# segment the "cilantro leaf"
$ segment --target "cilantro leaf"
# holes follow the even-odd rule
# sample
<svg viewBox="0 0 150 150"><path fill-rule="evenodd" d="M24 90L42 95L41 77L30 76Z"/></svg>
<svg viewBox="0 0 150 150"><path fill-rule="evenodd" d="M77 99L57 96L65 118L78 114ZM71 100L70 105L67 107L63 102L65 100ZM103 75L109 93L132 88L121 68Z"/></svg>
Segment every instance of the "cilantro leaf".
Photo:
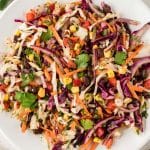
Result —
<svg viewBox="0 0 150 150"><path fill-rule="evenodd" d="M117 52L115 55L115 63L119 65L120 65L124 64L127 57L127 54L124 52Z"/></svg>
<svg viewBox="0 0 150 150"><path fill-rule="evenodd" d="M87 119L82 119L80 122L82 126L85 130L88 130L92 128L93 126L93 122L91 120Z"/></svg>
<svg viewBox="0 0 150 150"><path fill-rule="evenodd" d="M76 57L75 63L76 63L78 68L86 68L88 65L89 60L90 62L90 56L87 54L84 53L79 55Z"/></svg>
<svg viewBox="0 0 150 150"><path fill-rule="evenodd" d="M26 108L30 108L33 107L34 103L35 105L36 99L37 98L34 94L27 92L19 92L19 91L15 93L15 99L20 102L22 106Z"/></svg>
<svg viewBox="0 0 150 150"><path fill-rule="evenodd" d="M146 120L148 116L148 112L146 110L141 113L142 117L144 117Z"/></svg>
<svg viewBox="0 0 150 150"><path fill-rule="evenodd" d="M52 39L53 34L51 30L48 29L47 32L43 32L41 36L41 40L45 42L48 41L51 37Z"/></svg>
<svg viewBox="0 0 150 150"><path fill-rule="evenodd" d="M23 74L21 75L22 81L22 86L26 86L27 85L32 81L33 81L35 77L33 73L28 73L30 74Z"/></svg>

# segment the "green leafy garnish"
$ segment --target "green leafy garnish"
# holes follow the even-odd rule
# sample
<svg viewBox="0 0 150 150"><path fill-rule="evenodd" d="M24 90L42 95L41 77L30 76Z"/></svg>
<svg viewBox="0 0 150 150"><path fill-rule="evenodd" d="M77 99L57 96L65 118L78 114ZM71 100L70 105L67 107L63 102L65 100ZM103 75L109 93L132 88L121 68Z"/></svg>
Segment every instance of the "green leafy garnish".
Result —
<svg viewBox="0 0 150 150"><path fill-rule="evenodd" d="M127 57L127 54L124 52L117 52L115 55L115 63L119 65L120 65L124 64Z"/></svg>
<svg viewBox="0 0 150 150"><path fill-rule="evenodd" d="M33 73L28 73L30 74L22 74L21 76L22 82L22 86L26 86L27 85L32 81L36 78L35 77Z"/></svg>
<svg viewBox="0 0 150 150"><path fill-rule="evenodd" d="M37 64L40 68L42 64L41 61L40 56L34 51L32 50L34 49L28 48L25 49L25 53L28 57L31 53L32 54L34 55L34 60L36 64Z"/></svg>
<svg viewBox="0 0 150 150"><path fill-rule="evenodd" d="M142 117L146 118L146 120L148 116L148 112L146 110L141 113Z"/></svg>
<svg viewBox="0 0 150 150"><path fill-rule="evenodd" d="M49 20L45 20L43 21L44 25L48 26L51 25L51 21Z"/></svg>
<svg viewBox="0 0 150 150"><path fill-rule="evenodd" d="M106 36L108 34L108 30L106 29L104 29L102 33L103 36Z"/></svg>
<svg viewBox="0 0 150 150"><path fill-rule="evenodd" d="M66 85L67 89L70 90L71 90L72 86L73 86L71 82L70 84Z"/></svg>
<svg viewBox="0 0 150 150"><path fill-rule="evenodd" d="M52 39L53 34L51 30L48 29L47 32L43 32L41 36L41 40L45 42L48 41L51 37Z"/></svg>
<svg viewBox="0 0 150 150"><path fill-rule="evenodd" d="M148 110L148 108L146 100L140 107L140 110L142 117L147 118L148 116L147 108Z"/></svg>
<svg viewBox="0 0 150 150"><path fill-rule="evenodd" d="M75 63L76 63L78 68L86 68L88 65L89 60L90 62L90 56L87 54L83 54L85 53L78 55L76 58Z"/></svg>
<svg viewBox="0 0 150 150"><path fill-rule="evenodd" d="M85 130L88 130L92 128L93 126L93 122L91 120L87 119L82 119L80 122L82 126Z"/></svg>
<svg viewBox="0 0 150 150"><path fill-rule="evenodd" d="M85 75L84 72L80 72L77 74L79 78L85 77L83 76Z"/></svg>
<svg viewBox="0 0 150 150"><path fill-rule="evenodd" d="M34 108L36 106L35 103L37 98L34 94L27 92L16 92L15 95L15 99L20 102L23 107L28 108Z"/></svg>

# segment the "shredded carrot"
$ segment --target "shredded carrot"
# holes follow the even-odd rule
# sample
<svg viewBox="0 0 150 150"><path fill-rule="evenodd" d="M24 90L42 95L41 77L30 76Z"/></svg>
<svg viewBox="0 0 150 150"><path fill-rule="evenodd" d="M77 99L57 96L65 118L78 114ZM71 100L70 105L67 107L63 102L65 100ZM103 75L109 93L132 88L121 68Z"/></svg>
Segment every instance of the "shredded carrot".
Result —
<svg viewBox="0 0 150 150"><path fill-rule="evenodd" d="M35 44L36 46L40 46L41 42L40 44L40 39L37 39Z"/></svg>
<svg viewBox="0 0 150 150"><path fill-rule="evenodd" d="M123 44L126 49L126 33L124 32L122 33L123 43Z"/></svg>
<svg viewBox="0 0 150 150"><path fill-rule="evenodd" d="M34 87L38 87L39 85L37 82L33 81L32 81L28 84Z"/></svg>
<svg viewBox="0 0 150 150"><path fill-rule="evenodd" d="M87 150L89 146L92 142L92 139L89 139L85 144L81 145L79 150Z"/></svg>
<svg viewBox="0 0 150 150"><path fill-rule="evenodd" d="M71 60L69 60L67 64L68 68L76 68L76 64Z"/></svg>
<svg viewBox="0 0 150 150"><path fill-rule="evenodd" d="M76 94L77 98L77 102L84 110L87 116L90 116L88 117L92 118L92 116L88 110L86 106L83 102L79 97L79 94L78 93Z"/></svg>
<svg viewBox="0 0 150 150"><path fill-rule="evenodd" d="M134 90L138 92L142 92L146 89L144 87L140 86L133 85Z"/></svg>
<svg viewBox="0 0 150 150"><path fill-rule="evenodd" d="M95 22L97 22L96 18L94 17L92 13L88 12L90 13L88 13L90 18Z"/></svg>
<svg viewBox="0 0 150 150"><path fill-rule="evenodd" d="M70 69L66 68L64 69L65 73L68 73L70 71L68 70Z"/></svg>
<svg viewBox="0 0 150 150"><path fill-rule="evenodd" d="M130 83L132 82L128 82L127 85L132 95L135 99L139 100L139 98L135 91L134 86Z"/></svg>
<svg viewBox="0 0 150 150"><path fill-rule="evenodd" d="M80 48L79 50L78 48L75 52L76 55L79 55L81 52Z"/></svg>
<svg viewBox="0 0 150 150"><path fill-rule="evenodd" d="M52 144L53 142L52 138L49 132L45 130L44 135L48 143L48 145Z"/></svg>
<svg viewBox="0 0 150 150"><path fill-rule="evenodd" d="M142 44L136 48L134 52L131 53L133 54L130 54L126 61L126 65L127 64L134 58L135 58L143 47L143 44Z"/></svg>
<svg viewBox="0 0 150 150"><path fill-rule="evenodd" d="M102 108L100 107L97 108L98 114L98 116L99 114L102 119L103 119L104 115L103 116Z"/></svg>
<svg viewBox="0 0 150 150"><path fill-rule="evenodd" d="M96 69L95 72L96 76L97 76L102 72L98 69Z"/></svg>
<svg viewBox="0 0 150 150"><path fill-rule="evenodd" d="M22 122L21 126L21 130L23 134L27 129L27 125L26 122Z"/></svg>
<svg viewBox="0 0 150 150"><path fill-rule="evenodd" d="M47 80L47 81L51 81L51 76L49 72L48 71L47 67L45 67L44 70L44 74Z"/></svg>
<svg viewBox="0 0 150 150"><path fill-rule="evenodd" d="M76 127L77 126L75 121L72 121L70 125L71 129L71 130L75 131Z"/></svg>
<svg viewBox="0 0 150 150"><path fill-rule="evenodd" d="M113 34L114 30L112 26L111 28L111 25L107 22L105 22L105 23Z"/></svg>
<svg viewBox="0 0 150 150"><path fill-rule="evenodd" d="M49 28L53 33L54 36L58 42L62 47L63 43L63 42L61 38L53 25L52 24Z"/></svg>
<svg viewBox="0 0 150 150"><path fill-rule="evenodd" d="M76 2L72 2L72 4L77 5L77 6L81 4L81 1L74 1Z"/></svg>
<svg viewBox="0 0 150 150"><path fill-rule="evenodd" d="M50 94L53 96L55 96L57 93L57 91L54 91Z"/></svg>
<svg viewBox="0 0 150 150"><path fill-rule="evenodd" d="M3 84L0 85L0 90L5 90L7 87L7 85Z"/></svg>
<svg viewBox="0 0 150 150"><path fill-rule="evenodd" d="M113 143L113 138L109 138L111 139L107 139L104 143L104 144L108 149L111 148L111 147Z"/></svg>
<svg viewBox="0 0 150 150"><path fill-rule="evenodd" d="M85 68L80 68L76 70L74 70L71 72L65 74L65 76L71 76L77 73L81 72L85 70Z"/></svg>
<svg viewBox="0 0 150 150"><path fill-rule="evenodd" d="M39 55L40 53L39 49L35 48L32 49ZM41 44L37 42L38 40L36 42L36 47L37 45L41 46L38 44Z"/></svg>
<svg viewBox="0 0 150 150"><path fill-rule="evenodd" d="M90 150L95 150L96 148L99 144L94 142L93 142L91 147Z"/></svg>
<svg viewBox="0 0 150 150"><path fill-rule="evenodd" d="M79 39L79 37L72 37L74 36L68 38L74 42L77 42Z"/></svg>
<svg viewBox="0 0 150 150"><path fill-rule="evenodd" d="M61 124L56 125L58 126L59 130L59 132L62 132L63 131L65 127Z"/></svg>
<svg viewBox="0 0 150 150"><path fill-rule="evenodd" d="M25 118L31 111L30 109L26 109L28 110L24 110L24 111L19 113L18 118L19 119Z"/></svg>
<svg viewBox="0 0 150 150"><path fill-rule="evenodd" d="M54 130L50 130L46 128L42 127L39 127L48 133L52 139L56 139L57 137Z"/></svg>
<svg viewBox="0 0 150 150"><path fill-rule="evenodd" d="M26 14L26 20L30 22L30 21L34 20L36 14L34 10L31 11L27 13Z"/></svg>
<svg viewBox="0 0 150 150"><path fill-rule="evenodd" d="M54 63L53 62L53 60L49 57L45 55L43 55L43 58L50 64ZM62 72L58 66L56 66L56 70L60 77L63 77L63 73Z"/></svg>

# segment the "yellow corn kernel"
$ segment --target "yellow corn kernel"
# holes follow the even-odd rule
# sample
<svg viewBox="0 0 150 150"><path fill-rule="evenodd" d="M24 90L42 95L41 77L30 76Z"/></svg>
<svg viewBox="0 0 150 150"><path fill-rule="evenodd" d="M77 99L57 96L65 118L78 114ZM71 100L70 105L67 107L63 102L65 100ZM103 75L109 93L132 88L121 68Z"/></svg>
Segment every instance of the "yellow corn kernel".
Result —
<svg viewBox="0 0 150 150"><path fill-rule="evenodd" d="M63 117L64 119L65 120L67 121L68 119L68 115L66 114L65 113Z"/></svg>
<svg viewBox="0 0 150 150"><path fill-rule="evenodd" d="M127 66L120 66L119 69L119 74L125 74L127 71Z"/></svg>
<svg viewBox="0 0 150 150"><path fill-rule="evenodd" d="M94 96L94 98L96 101L100 101L102 99L100 95L101 94L98 94Z"/></svg>
<svg viewBox="0 0 150 150"><path fill-rule="evenodd" d="M109 69L107 73L108 77L108 78L112 78L115 77L114 71L110 69L110 71Z"/></svg>
<svg viewBox="0 0 150 150"><path fill-rule="evenodd" d="M15 33L16 36L20 36L21 33L20 30L17 30Z"/></svg>
<svg viewBox="0 0 150 150"><path fill-rule="evenodd" d="M78 43L76 43L74 47L74 49L75 51L80 49L81 47L82 46Z"/></svg>
<svg viewBox="0 0 150 150"><path fill-rule="evenodd" d="M79 87L75 86L74 85L71 89L72 93L73 93L75 94L79 92Z"/></svg>
<svg viewBox="0 0 150 150"><path fill-rule="evenodd" d="M38 92L38 96L42 98L45 97L45 89L44 88L40 88Z"/></svg>
<svg viewBox="0 0 150 150"><path fill-rule="evenodd" d="M89 31L89 37L91 40L94 39L95 36L95 32L91 31L90 33Z"/></svg>
<svg viewBox="0 0 150 150"><path fill-rule="evenodd" d="M75 25L71 25L70 28L69 28L72 33L73 33L77 31L77 27Z"/></svg>
<svg viewBox="0 0 150 150"><path fill-rule="evenodd" d="M95 45L94 44L93 49L97 49L98 47L99 46Z"/></svg>
<svg viewBox="0 0 150 150"><path fill-rule="evenodd" d="M102 141L100 138L96 137L93 139L93 142L97 143L101 143Z"/></svg>
<svg viewBox="0 0 150 150"><path fill-rule="evenodd" d="M9 100L9 96L10 95L6 94L4 96L4 101L8 101Z"/></svg>
<svg viewBox="0 0 150 150"><path fill-rule="evenodd" d="M104 56L105 58L109 58L113 55L112 54L111 50L107 51L104 51Z"/></svg>
<svg viewBox="0 0 150 150"><path fill-rule="evenodd" d="M28 59L31 61L35 60L34 59L34 54L29 54Z"/></svg>
<svg viewBox="0 0 150 150"><path fill-rule="evenodd" d="M70 84L71 82L72 84L72 78L68 77L64 77L63 79L63 83L66 85Z"/></svg>
<svg viewBox="0 0 150 150"><path fill-rule="evenodd" d="M130 98L125 98L124 100L124 104L127 105L131 102L132 102L132 99Z"/></svg>

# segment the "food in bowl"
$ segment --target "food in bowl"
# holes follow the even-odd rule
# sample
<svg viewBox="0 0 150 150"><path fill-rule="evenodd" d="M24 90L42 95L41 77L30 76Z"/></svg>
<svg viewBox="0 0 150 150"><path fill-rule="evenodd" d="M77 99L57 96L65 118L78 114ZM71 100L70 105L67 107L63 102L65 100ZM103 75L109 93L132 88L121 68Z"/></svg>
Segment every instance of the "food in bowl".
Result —
<svg viewBox="0 0 150 150"><path fill-rule="evenodd" d="M125 18L121 18L113 11L109 5L103 2L99 7L94 5L90 0L83 0L66 4L62 4L55 2L49 2L28 11L25 16L24 20L15 19L15 23L21 24L14 34L12 39L8 42L11 52L4 56L1 62L0 73L0 103L3 110L12 112L13 116L21 121L21 129L23 133L28 129L32 131L36 134L43 134L47 140L50 149L54 150L59 149L89 149L94 150L100 143L110 149L116 136L120 136L121 130L125 128L134 127L138 133L143 132L143 119L147 117L148 102L150 89L150 53L147 57L139 58L138 55L144 46L141 36L150 28L150 23L145 24L141 29L132 32L129 25L139 25L138 21Z"/></svg>

